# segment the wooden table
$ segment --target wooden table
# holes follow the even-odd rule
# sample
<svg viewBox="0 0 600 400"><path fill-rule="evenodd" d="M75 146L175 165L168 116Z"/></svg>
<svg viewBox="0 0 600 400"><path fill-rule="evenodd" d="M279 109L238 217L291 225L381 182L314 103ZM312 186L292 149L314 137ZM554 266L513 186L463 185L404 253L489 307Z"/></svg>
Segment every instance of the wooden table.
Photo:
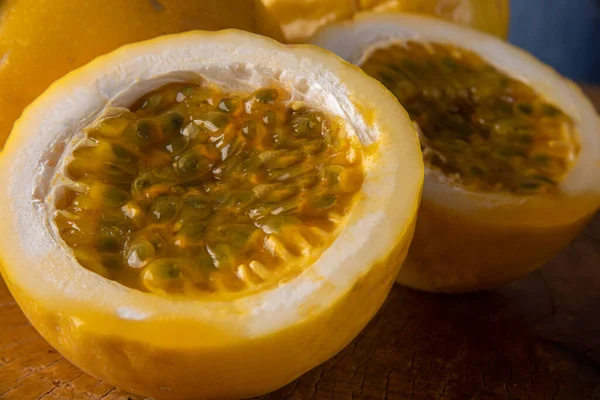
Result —
<svg viewBox="0 0 600 400"><path fill-rule="evenodd" d="M493 292L461 296L433 295L396 287L376 317L355 341L333 359L308 373L288 386L268 395L263 399L347 399L476 400L508 399L535 400L600 400L600 215L567 250L541 270L518 282ZM17 399L138 400L142 398L122 391L89 376L72 365L46 343L29 324L0 280L0 399ZM600 108L600 87L586 90Z"/></svg>

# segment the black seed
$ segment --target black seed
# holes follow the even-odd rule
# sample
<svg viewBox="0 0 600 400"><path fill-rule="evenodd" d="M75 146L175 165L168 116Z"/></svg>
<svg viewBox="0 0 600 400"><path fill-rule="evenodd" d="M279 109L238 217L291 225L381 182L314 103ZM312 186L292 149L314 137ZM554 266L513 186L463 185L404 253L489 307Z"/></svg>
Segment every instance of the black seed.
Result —
<svg viewBox="0 0 600 400"><path fill-rule="evenodd" d="M149 122L145 121L141 121L137 124L136 129L136 136L142 140L146 140L150 138L150 136L151 126Z"/></svg>
<svg viewBox="0 0 600 400"><path fill-rule="evenodd" d="M117 237L111 236L102 235L95 240L95 247L98 251L103 252L119 252L121 245L120 241Z"/></svg>
<svg viewBox="0 0 600 400"><path fill-rule="evenodd" d="M165 196L157 198L155 203L150 207L149 214L151 219L158 223L168 223L173 222L178 215L181 209L181 201L177 197L169 196Z"/></svg>
<svg viewBox="0 0 600 400"><path fill-rule="evenodd" d="M170 133L174 133L180 131L185 121L184 116L177 112L172 112L167 114L165 123L163 126L164 131Z"/></svg>
<svg viewBox="0 0 600 400"><path fill-rule="evenodd" d="M529 103L519 103L517 106L518 110L522 113L528 115L532 115L534 110L533 106Z"/></svg>
<svg viewBox="0 0 600 400"><path fill-rule="evenodd" d="M543 112L545 116L554 117L560 114L562 112L561 111L552 105L546 103L542 105L542 112Z"/></svg>
<svg viewBox="0 0 600 400"><path fill-rule="evenodd" d="M276 101L279 95L278 91L275 89L262 89L260 90L255 92L254 97L257 101L261 103L268 104L272 103Z"/></svg>
<svg viewBox="0 0 600 400"><path fill-rule="evenodd" d="M102 265L106 268L110 270L114 270L118 269L123 265L122 262L122 257L119 255L104 254L100 256L100 261Z"/></svg>
<svg viewBox="0 0 600 400"><path fill-rule="evenodd" d="M123 146L118 144L112 144L111 147L114 154L116 158L120 161L128 162L132 162L136 160L137 158L135 155Z"/></svg>

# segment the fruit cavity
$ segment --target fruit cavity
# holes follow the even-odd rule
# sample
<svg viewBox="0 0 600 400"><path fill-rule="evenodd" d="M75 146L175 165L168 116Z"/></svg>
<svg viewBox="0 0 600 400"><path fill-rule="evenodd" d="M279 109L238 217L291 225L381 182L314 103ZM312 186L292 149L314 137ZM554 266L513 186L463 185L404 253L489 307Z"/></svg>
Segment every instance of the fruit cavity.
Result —
<svg viewBox="0 0 600 400"><path fill-rule="evenodd" d="M65 175L71 181L58 205L54 219L60 235L84 267L130 287L155 293L192 295L223 291L239 292L298 273L326 248L335 237L336 231L352 206L363 181L362 154L358 139L351 138L340 120L314 109L288 101L289 96L279 88L264 88L251 93L226 93L211 85L171 84L143 97L129 109L119 109L91 124L79 139L66 166Z"/></svg>
<svg viewBox="0 0 600 400"><path fill-rule="evenodd" d="M525 83L509 76L487 63L474 53L455 46L409 41L375 49L365 59L361 66L365 72L379 80L395 95L417 125L426 163L459 181L464 186L477 191L506 191L518 194L535 194L556 192L560 183L577 158L579 147L572 119L556 106L545 100Z"/></svg>

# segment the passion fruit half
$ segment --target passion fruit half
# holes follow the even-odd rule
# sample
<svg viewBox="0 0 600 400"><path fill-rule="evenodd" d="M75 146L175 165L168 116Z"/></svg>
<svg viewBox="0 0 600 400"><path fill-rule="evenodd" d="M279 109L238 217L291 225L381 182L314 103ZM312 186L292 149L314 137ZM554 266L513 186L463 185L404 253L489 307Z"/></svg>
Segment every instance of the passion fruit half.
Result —
<svg viewBox="0 0 600 400"><path fill-rule="evenodd" d="M519 278L542 265L568 244L597 212L600 201L600 121L592 105L578 87L527 53L491 36L462 27L421 16L364 14L351 21L326 27L316 35L315 42L358 65L388 88L408 111L419 132L426 165L425 187L413 246L397 281L410 287L437 292L466 292L492 288Z"/></svg>
<svg viewBox="0 0 600 400"><path fill-rule="evenodd" d="M3 277L22 310L44 338L72 362L90 374L130 391L159 399L252 397L277 389L334 355L354 338L382 304L407 253L413 233L423 177L423 165L418 138L406 113L387 90L354 66L324 50L310 46L285 46L266 38L239 31L224 31L216 33L197 32L160 38L124 47L100 58L61 79L24 111L0 159L1 201L0 222L5 238L0 245Z"/></svg>

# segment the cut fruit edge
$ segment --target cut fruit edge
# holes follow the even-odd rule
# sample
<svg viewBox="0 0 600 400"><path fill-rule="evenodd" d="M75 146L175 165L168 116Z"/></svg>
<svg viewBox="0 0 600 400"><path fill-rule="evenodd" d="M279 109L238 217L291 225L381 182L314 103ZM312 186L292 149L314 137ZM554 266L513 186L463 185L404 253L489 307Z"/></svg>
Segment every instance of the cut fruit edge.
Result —
<svg viewBox="0 0 600 400"><path fill-rule="evenodd" d="M349 62L359 66L373 50L396 42L413 41L430 42L456 46L473 52L501 71L529 85L542 97L555 104L573 119L581 148L577 161L559 185L560 194L523 196L506 193L473 192L454 184L442 173L426 166L426 174L423 201L439 204L458 212L471 215L494 224L532 224L541 226L574 223L597 211L600 204L600 119L588 98L576 84L566 79L530 54L493 36L475 30L421 15L398 14L360 13L350 20L332 24L319 30L312 39L312 43L334 52Z"/></svg>
<svg viewBox="0 0 600 400"><path fill-rule="evenodd" d="M5 230L5 239L0 245L4 278L17 298L40 305L39 310L55 309L77 321L85 321L87 330L168 348L220 346L247 338L270 334L318 315L346 295L372 271L386 276L400 267L388 259L393 249L408 247L421 192L423 166L417 137L406 113L388 91L376 84L357 68L314 46L284 46L270 39L234 30L217 32L197 32L168 36L127 46L100 58L62 78L27 108L17 123L0 158L0 179L4 184L0 195L5 206L0 211L0 219ZM210 300L174 299L139 292L108 280L80 266L62 242L53 234L46 200L56 165L69 138L93 121L106 107L128 105L145 93L171 82L197 81L199 76L231 91L246 91L280 82L289 86L293 99L344 118L365 146L375 146L372 155L365 160L365 178L358 203L349 215L346 227L315 263L296 277L266 291L241 297ZM186 326L189 330L179 330L175 343L165 327L165 319L175 327ZM123 320L144 321L131 330L119 329ZM38 309L37 305L27 304L28 312ZM194 328L201 329L207 335L197 335ZM390 264L383 268L373 268L383 262Z"/></svg>

